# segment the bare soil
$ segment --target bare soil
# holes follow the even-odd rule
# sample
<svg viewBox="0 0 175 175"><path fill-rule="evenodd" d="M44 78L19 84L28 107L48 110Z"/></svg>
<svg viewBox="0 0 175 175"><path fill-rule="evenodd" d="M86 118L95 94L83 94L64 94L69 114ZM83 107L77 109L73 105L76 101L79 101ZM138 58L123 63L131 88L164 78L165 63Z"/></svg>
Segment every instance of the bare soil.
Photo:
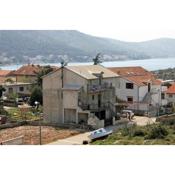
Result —
<svg viewBox="0 0 175 175"><path fill-rule="evenodd" d="M24 136L24 145L38 145L39 143L39 126L22 126L18 127L5 129L0 130L0 142L2 142L11 139L21 136ZM69 138L67 137L73 136L79 134L79 131L78 131L71 129L64 129L55 127L47 126L42 126L42 144L46 144L57 140L60 139Z"/></svg>

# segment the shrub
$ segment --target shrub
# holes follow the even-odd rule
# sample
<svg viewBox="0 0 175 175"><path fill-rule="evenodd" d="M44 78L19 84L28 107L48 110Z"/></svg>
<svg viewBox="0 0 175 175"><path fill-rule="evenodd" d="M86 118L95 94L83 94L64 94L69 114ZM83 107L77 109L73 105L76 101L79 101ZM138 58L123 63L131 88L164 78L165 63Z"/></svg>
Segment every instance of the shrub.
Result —
<svg viewBox="0 0 175 175"><path fill-rule="evenodd" d="M168 130L164 127L160 125L156 125L158 126L154 125L156 126L151 127L149 131L147 137L146 135L145 139L161 139L165 138L168 134Z"/></svg>
<svg viewBox="0 0 175 175"><path fill-rule="evenodd" d="M38 101L42 106L42 91L41 87L37 86L33 88L30 99L30 105L34 106L35 105L35 101Z"/></svg>
<svg viewBox="0 0 175 175"><path fill-rule="evenodd" d="M133 137L140 136L140 137L145 136L145 133L142 129L138 129L137 127L137 129L133 131Z"/></svg>

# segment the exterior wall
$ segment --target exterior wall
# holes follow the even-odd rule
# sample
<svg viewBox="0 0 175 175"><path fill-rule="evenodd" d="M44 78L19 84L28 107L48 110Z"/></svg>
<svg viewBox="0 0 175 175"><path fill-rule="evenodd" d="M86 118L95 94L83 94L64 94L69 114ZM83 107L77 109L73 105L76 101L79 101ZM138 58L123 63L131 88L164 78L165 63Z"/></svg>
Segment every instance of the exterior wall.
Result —
<svg viewBox="0 0 175 175"><path fill-rule="evenodd" d="M16 78L16 82L20 82L29 83L36 83L37 77L38 76L33 76L21 75L17 75Z"/></svg>
<svg viewBox="0 0 175 175"><path fill-rule="evenodd" d="M171 94L173 96L171 98L169 93L168 95L167 93L165 97L166 98L168 102L170 102L175 103L175 94Z"/></svg>
<svg viewBox="0 0 175 175"><path fill-rule="evenodd" d="M134 97L133 98L133 101L138 101L138 86L134 84L134 85L133 89L126 89L126 83L133 83L129 81L120 77L119 79L120 81L119 86L116 86L116 96L120 99L124 101L127 101L127 97L130 96Z"/></svg>
<svg viewBox="0 0 175 175"><path fill-rule="evenodd" d="M133 97L133 103L128 103L128 108L134 110L147 111L149 107L148 104L149 102L146 100L144 101L145 98L148 93L148 87L147 85L143 86L138 86L135 84L133 85L133 89L126 89L126 83L133 83L121 77L120 78L120 87L118 88L116 88L116 94L119 99L127 102L127 97ZM161 85L152 85L151 88L151 92L154 91L155 93L150 96L150 103L155 106L162 105L161 96Z"/></svg>
<svg viewBox="0 0 175 175"><path fill-rule="evenodd" d="M52 123L63 123L63 107L62 100L60 100L61 98L61 90L57 89L46 89L44 90L43 91L43 108L44 118L45 122Z"/></svg>
<svg viewBox="0 0 175 175"><path fill-rule="evenodd" d="M25 95L30 95L31 93L31 91L32 85L27 85L29 84L25 85L22 84L20 85L13 84L15 85L11 84L9 85L4 85L4 87L6 90L4 93L4 95L8 95L12 93L18 94ZM24 90L22 91L20 91L20 87L23 87ZM11 91L12 89L12 92Z"/></svg>
<svg viewBox="0 0 175 175"><path fill-rule="evenodd" d="M80 85L84 87L85 91L87 90L87 85L88 81L84 78L75 73L74 73L71 71L67 69L64 69L64 84L67 85Z"/></svg>
<svg viewBox="0 0 175 175"><path fill-rule="evenodd" d="M76 109L78 106L78 95L77 91L63 91L63 99L62 96L62 90L61 69L59 69L59 70L54 73L53 73L48 76L44 77L43 82L43 101L44 115L45 121L53 123L64 123L64 109ZM74 73L73 73L67 69L63 69L64 80L63 78L64 85L72 85L76 84L81 85L85 88L87 87L87 81L81 77Z"/></svg>
<svg viewBox="0 0 175 175"><path fill-rule="evenodd" d="M98 95L94 93L94 100L92 100L92 94L87 93L87 88L88 84L94 85L94 84L98 85L99 84L99 80L98 79L94 80L87 80L79 75L65 68L63 70L63 81L64 87L71 85L78 85L82 88L79 91L71 89L62 89L62 81L61 77L62 73L62 70L60 69L53 73L43 78L43 106L44 118L46 122L55 123L64 123L64 119L65 109L66 111L66 118L69 114L69 110L70 112L70 116L72 116L72 112L70 111L76 110L76 122L77 124L79 120L78 118L78 114L82 112L79 107L78 104L80 95L82 100L85 100L82 102L93 104L98 104ZM115 88L112 88L101 93L102 104L103 103L107 101L115 102ZM102 83L106 82L110 83L114 86L119 83L118 82L115 78L106 78L102 80ZM85 116L90 116L88 112ZM102 122L97 122L100 123Z"/></svg>

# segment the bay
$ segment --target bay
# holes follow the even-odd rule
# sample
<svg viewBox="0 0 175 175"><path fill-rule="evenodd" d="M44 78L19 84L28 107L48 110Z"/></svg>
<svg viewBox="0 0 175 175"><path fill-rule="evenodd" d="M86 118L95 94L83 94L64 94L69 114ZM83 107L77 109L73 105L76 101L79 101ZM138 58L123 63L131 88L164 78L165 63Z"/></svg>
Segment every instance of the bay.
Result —
<svg viewBox="0 0 175 175"><path fill-rule="evenodd" d="M141 66L150 71L155 70L171 68L174 68L175 66L175 58L155 58L157 59L153 59L135 60L118 61L114 61L104 62L101 64L106 67L122 67L137 66ZM13 64L15 65L0 66L1 69L8 70L15 70L22 66L23 65L17 65ZM93 64L92 62L88 62L84 63L80 62L74 62L72 63L67 64L70 65L89 65ZM45 65L60 66L60 64L58 63L48 63L46 64L42 64L40 65Z"/></svg>

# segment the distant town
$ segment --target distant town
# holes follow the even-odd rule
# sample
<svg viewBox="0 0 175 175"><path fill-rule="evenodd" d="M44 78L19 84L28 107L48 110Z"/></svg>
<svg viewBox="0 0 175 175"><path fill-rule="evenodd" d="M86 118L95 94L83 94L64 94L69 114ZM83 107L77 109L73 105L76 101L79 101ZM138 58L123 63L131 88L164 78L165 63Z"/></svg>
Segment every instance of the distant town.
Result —
<svg viewBox="0 0 175 175"><path fill-rule="evenodd" d="M45 66L30 64L26 64L16 70L0 70L0 95L1 99L0 104L0 142L2 145L15 144L95 144L175 144L174 124L175 124L175 81L174 76L160 76L160 71L151 72L142 67L137 66L119 67L105 67L101 65L101 55L98 53L92 61L92 65L69 66L69 63L62 60L59 67L49 65Z"/></svg>

